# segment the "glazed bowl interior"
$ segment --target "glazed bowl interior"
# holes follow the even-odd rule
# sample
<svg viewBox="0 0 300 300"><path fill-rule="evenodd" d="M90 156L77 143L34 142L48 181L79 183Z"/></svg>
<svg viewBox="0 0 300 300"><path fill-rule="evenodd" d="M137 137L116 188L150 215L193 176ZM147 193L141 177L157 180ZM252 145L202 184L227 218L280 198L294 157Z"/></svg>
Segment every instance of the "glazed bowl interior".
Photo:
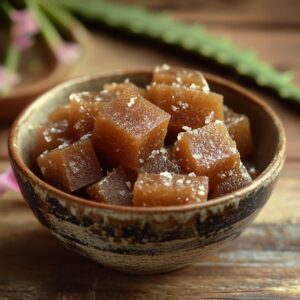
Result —
<svg viewBox="0 0 300 300"><path fill-rule="evenodd" d="M48 114L59 105L67 103L71 93L82 91L94 91L101 90L103 85L110 82L121 82L128 78L137 85L143 87L150 83L152 75L151 71L141 71L139 72L131 72L105 76L101 75L87 76L72 80L60 85L41 96L33 104L32 103L15 123L12 131L10 143L14 144L17 154L19 163L25 167L31 176L35 176L33 166L30 156L35 140L35 130L38 124L45 122ZM284 132L280 121L270 108L254 96L243 89L231 83L216 76L205 74L207 80L212 91L219 93L224 95L224 103L237 112L244 113L250 118L251 126L253 132L255 148L251 161L257 169L260 175L250 186L252 185L262 177L267 178L268 169L278 160L278 156L284 156L285 148L285 141ZM209 201L210 204L221 198L225 201L233 195L227 195ZM90 205L99 206L103 205L107 207L110 205L88 201ZM67 194L52 187L45 183L42 184L55 190L61 194ZM240 195L243 190L250 187L240 189ZM282 163L284 162L277 162L277 166ZM79 198L68 195L74 199ZM206 203L200 203L199 205L206 205ZM127 207L130 209L139 209L137 208ZM170 208L159 208L161 209L171 209Z"/></svg>

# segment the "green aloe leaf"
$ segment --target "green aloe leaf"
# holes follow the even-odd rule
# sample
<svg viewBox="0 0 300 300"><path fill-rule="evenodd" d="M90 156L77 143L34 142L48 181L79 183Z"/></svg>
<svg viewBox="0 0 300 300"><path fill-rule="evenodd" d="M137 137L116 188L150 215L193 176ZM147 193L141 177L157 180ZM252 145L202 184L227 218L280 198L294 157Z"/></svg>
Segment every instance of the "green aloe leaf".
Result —
<svg viewBox="0 0 300 300"><path fill-rule="evenodd" d="M150 12L140 7L109 3L101 0L87 0L83 1L71 0L59 0L59 2L69 9L82 16L88 19L99 20L112 27L125 28L136 34L157 38L165 43L179 46L185 50L196 51L199 55L211 58L217 62L234 68L239 74L253 78L258 85L274 89L283 99L290 99L300 104L300 88L295 85L291 82L291 74L279 72L267 64L257 59L253 53L248 51L243 50L235 46L228 40L219 38L212 35L199 26L190 25L179 22L162 13L156 13ZM49 0L53 2L58 0Z"/></svg>

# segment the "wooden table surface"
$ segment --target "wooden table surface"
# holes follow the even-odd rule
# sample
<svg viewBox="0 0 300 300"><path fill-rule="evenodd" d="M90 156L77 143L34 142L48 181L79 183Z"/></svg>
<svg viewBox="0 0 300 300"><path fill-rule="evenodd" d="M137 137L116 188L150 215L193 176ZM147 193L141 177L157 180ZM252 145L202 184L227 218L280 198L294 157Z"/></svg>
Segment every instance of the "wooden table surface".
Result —
<svg viewBox="0 0 300 300"><path fill-rule="evenodd" d="M178 299L300 299L300 133L300 120L299 109L283 103L275 96L238 77L232 73L201 59L181 53L148 41L142 41L105 32L97 31L93 36L94 48L89 50L78 65L74 67L71 76L89 72L105 72L118 69L133 69L153 66L160 63L166 63L194 67L230 78L251 89L266 100L280 116L285 126L288 140L288 155L284 169L277 185L269 201L255 221L238 239L225 249L185 269L167 274L152 276L129 276L106 269L78 255L67 250L45 229L36 220L19 193L9 191L0 197L0 300L7 299L135 299L143 300ZM291 70L295 73L295 82L300 84L300 4L298 0L277 1L269 0L237 1L203 1L192 0L178 1L168 0L138 1L122 0L128 3L138 2L154 10L166 10L176 18L188 22L200 23L211 32L221 37L228 37L241 47L254 49L258 56L282 71ZM0 172L9 166L6 149L6 138L8 126L2 126L0 130Z"/></svg>

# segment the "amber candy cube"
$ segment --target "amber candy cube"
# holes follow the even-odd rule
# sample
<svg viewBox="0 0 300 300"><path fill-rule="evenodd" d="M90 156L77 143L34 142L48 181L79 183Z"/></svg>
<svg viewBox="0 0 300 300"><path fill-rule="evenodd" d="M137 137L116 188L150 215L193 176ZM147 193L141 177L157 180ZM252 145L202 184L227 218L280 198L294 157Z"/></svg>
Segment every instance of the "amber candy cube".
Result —
<svg viewBox="0 0 300 300"><path fill-rule="evenodd" d="M67 192L72 192L95 182L99 180L102 176L102 172L95 153L92 146L90 139L86 138L87 139L82 139L70 145L65 146L61 146L48 152L41 154L38 158L38 164L44 177L47 182Z"/></svg>
<svg viewBox="0 0 300 300"><path fill-rule="evenodd" d="M65 120L68 120L69 118L70 105L63 105L59 106L48 115L48 120L51 122L57 122Z"/></svg>
<svg viewBox="0 0 300 300"><path fill-rule="evenodd" d="M235 142L240 153L241 158L244 159L248 157L252 154L253 150L253 140L252 135L249 118L246 115L237 113L225 106L224 107L224 122L228 129L230 135Z"/></svg>
<svg viewBox="0 0 300 300"><path fill-rule="evenodd" d="M159 174L139 174L133 190L133 206L165 206L189 204L203 202L207 200L208 190L208 178L204 176L196 176L194 177L186 175L172 174L168 172L164 172Z"/></svg>
<svg viewBox="0 0 300 300"><path fill-rule="evenodd" d="M80 138L84 135L92 132L94 125L94 121L99 109L101 103L110 101L114 98L114 94L103 91L99 92L92 92L84 91L71 94L69 98L70 98L70 105L69 122L71 129L73 135L75 140Z"/></svg>
<svg viewBox="0 0 300 300"><path fill-rule="evenodd" d="M120 165L106 176L98 182L93 184L85 189L90 199L99 202L112 204L119 205L132 205L132 195L133 187L136 177L136 173L128 168Z"/></svg>
<svg viewBox="0 0 300 300"><path fill-rule="evenodd" d="M104 85L104 89L112 93L116 93L116 96L119 96L121 93L130 91L132 94L132 96L142 96L146 99L148 100L149 95L148 94L148 90L144 89L146 88L139 87L132 83L133 82L127 81L126 80L122 83L112 83L106 84Z"/></svg>
<svg viewBox="0 0 300 300"><path fill-rule="evenodd" d="M156 105L170 114L171 118L168 129L168 135L171 139L176 137L179 132L183 131L182 127L185 126L189 127L193 129L199 128L207 124L216 120L223 120L223 96L212 92L207 93L196 89L189 89L179 86L171 86L163 84L157 84L155 85L151 85L149 89L149 100Z"/></svg>
<svg viewBox="0 0 300 300"><path fill-rule="evenodd" d="M119 95L125 91L131 90L131 91L136 93L144 97L145 98L147 98L148 93L146 89L139 87L134 84L128 80L123 81L125 82L119 83L114 82L112 83L108 83L104 85L104 90L108 90L106 91L111 92L117 93L117 95Z"/></svg>
<svg viewBox="0 0 300 300"><path fill-rule="evenodd" d="M48 122L44 124L38 125L35 134L35 142L34 147L32 151L32 158L33 162L36 162L37 157L45 151L49 151L63 144L68 144L71 142L71 138L68 121L66 120L62 120L55 122Z"/></svg>
<svg viewBox="0 0 300 300"><path fill-rule="evenodd" d="M173 145L172 153L180 165L183 171L188 172L193 172L200 176L208 176L209 180L210 188L212 188L220 181L219 174L235 168L236 164L240 164L240 157L235 143L231 138L226 127L222 121L216 121L198 129L192 131L179 134L177 142Z"/></svg>
<svg viewBox="0 0 300 300"><path fill-rule="evenodd" d="M250 175L244 165L240 162L240 164L237 164L237 167L231 170L224 173L219 176L222 178L220 182L215 186L212 192L211 198L213 198L225 195L229 193L237 190L247 185L252 182L252 179Z"/></svg>
<svg viewBox="0 0 300 300"><path fill-rule="evenodd" d="M69 105L61 105L52 111L48 116L48 122L38 125L35 134L36 135L35 140L35 144L32 152L32 156L33 162L36 162L37 157L42 153L47 150L51 150L57 147L62 144L66 144L70 143L71 139L71 135L70 133L68 120L69 116Z"/></svg>
<svg viewBox="0 0 300 300"><path fill-rule="evenodd" d="M93 143L95 148L101 150L111 161L116 160L128 167L135 169L144 163L153 150L159 149L163 146L168 124L170 118L169 114L165 112L148 101L140 95L133 95L130 90L124 93L118 99L104 104L100 107L98 115L96 119L92 137L93 137Z"/></svg>
<svg viewBox="0 0 300 300"><path fill-rule="evenodd" d="M169 172L173 174L179 174L180 172L180 168L176 160L171 157L169 149L162 148L158 150L153 150L149 157L146 160L141 166L138 170L138 173L143 173L158 174L162 172Z"/></svg>
<svg viewBox="0 0 300 300"><path fill-rule="evenodd" d="M209 86L207 82L201 72L184 68L176 67L171 67L165 64L161 66L158 66L154 69L152 83L155 84L163 84L170 85L175 84L193 88L194 89L198 89L209 93Z"/></svg>

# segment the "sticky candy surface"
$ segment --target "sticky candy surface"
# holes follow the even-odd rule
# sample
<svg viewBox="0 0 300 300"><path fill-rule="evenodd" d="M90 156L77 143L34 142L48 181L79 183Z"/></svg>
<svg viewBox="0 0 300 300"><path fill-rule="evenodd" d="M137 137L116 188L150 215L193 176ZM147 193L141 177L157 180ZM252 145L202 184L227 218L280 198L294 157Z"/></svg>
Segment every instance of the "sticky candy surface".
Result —
<svg viewBox="0 0 300 300"><path fill-rule="evenodd" d="M159 174L139 174L133 190L133 206L162 206L179 205L203 202L207 200L208 188L208 177L181 175L177 174L173 175L168 172L163 172Z"/></svg>
<svg viewBox="0 0 300 300"><path fill-rule="evenodd" d="M97 181L102 177L102 172L95 153L93 149L91 141L87 137L87 139L80 140L72 144L56 148L40 155L37 160L42 173L46 181L63 190L68 192L72 192Z"/></svg>
<svg viewBox="0 0 300 300"><path fill-rule="evenodd" d="M69 96L69 102L54 109L43 123L36 127L36 141L31 154L33 163L38 165L45 181L64 191L74 193L92 201L115 205L144 207L182 205L204 202L233 192L251 183L259 173L250 161L254 150L254 141L251 130L250 120L246 115L238 113L223 104L223 96L211 90L202 73L198 71L164 65L155 68L152 79L145 88L135 85L129 78L121 82L107 82L96 91L76 91ZM133 76L132 80L138 79Z"/></svg>

